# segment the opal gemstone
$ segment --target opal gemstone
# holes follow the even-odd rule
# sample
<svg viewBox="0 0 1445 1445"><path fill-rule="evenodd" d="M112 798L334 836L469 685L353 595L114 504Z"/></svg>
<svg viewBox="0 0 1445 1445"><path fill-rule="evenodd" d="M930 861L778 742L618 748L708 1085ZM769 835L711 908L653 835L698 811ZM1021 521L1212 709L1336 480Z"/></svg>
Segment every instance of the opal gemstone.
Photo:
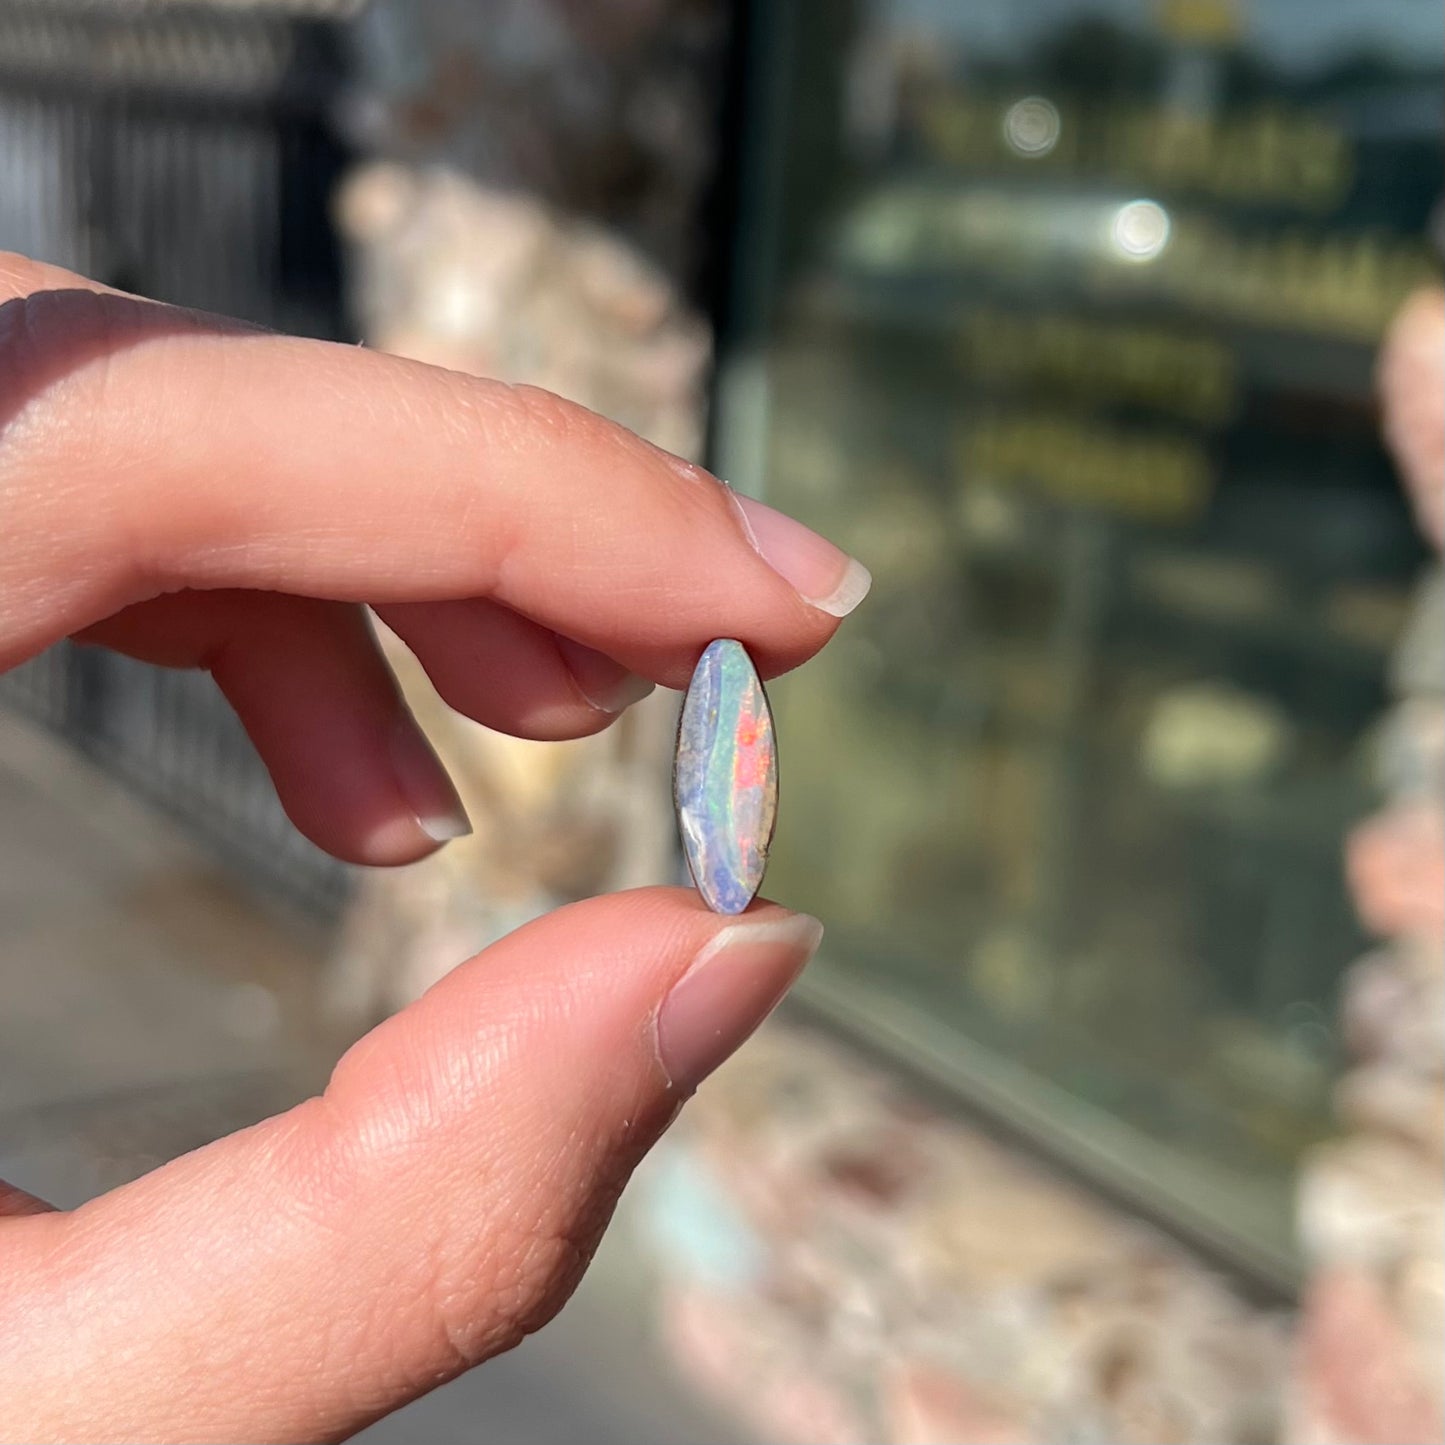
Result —
<svg viewBox="0 0 1445 1445"><path fill-rule="evenodd" d="M776 746L770 707L759 676L744 646L733 639L713 640L699 659L682 705L674 777L674 796L684 852L695 884L708 908L725 915L745 911L761 885L775 821L778 786Z"/></svg>

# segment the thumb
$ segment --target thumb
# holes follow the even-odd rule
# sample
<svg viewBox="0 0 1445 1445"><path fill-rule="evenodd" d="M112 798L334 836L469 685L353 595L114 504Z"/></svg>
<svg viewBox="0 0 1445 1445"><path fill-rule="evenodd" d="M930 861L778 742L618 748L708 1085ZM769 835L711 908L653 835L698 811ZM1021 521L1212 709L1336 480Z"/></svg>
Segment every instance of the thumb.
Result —
<svg viewBox="0 0 1445 1445"><path fill-rule="evenodd" d="M325 1095L184 1158L77 1211L0 1221L0 1439L305 1440L340 1437L516 1342L552 1316L579 1279L626 1178L696 1084L761 1022L818 945L820 925L767 904L734 921L705 913L689 892L657 888L579 903L528 926L452 973L417 1003L364 1038L340 1061Z"/></svg>

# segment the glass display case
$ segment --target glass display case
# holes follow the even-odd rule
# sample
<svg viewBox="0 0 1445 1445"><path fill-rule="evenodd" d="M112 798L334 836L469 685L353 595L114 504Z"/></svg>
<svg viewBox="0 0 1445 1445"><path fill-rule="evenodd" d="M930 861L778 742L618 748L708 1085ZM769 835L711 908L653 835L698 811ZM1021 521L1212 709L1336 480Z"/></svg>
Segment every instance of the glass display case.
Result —
<svg viewBox="0 0 1445 1445"><path fill-rule="evenodd" d="M1329 1128L1335 985L1361 945L1340 877L1343 834L1370 804L1369 729L1384 705L1384 672L1422 556L1378 434L1371 390L1374 346L1393 309L1433 270L1426 227L1439 187L1440 16L1415 0L798 0L753 6L742 133L735 275L714 426L719 472L818 527L874 570L875 594L819 660L775 686L784 791L768 892L829 921L826 955L804 983L807 1000L1155 1213L1263 1275L1289 1278L1291 1186L1298 1155Z"/></svg>

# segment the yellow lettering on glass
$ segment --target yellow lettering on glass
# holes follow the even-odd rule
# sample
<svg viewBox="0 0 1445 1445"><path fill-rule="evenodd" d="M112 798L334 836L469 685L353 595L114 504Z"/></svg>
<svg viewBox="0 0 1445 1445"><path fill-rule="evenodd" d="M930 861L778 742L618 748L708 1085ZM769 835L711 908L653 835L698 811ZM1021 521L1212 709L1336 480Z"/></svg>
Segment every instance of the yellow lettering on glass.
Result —
<svg viewBox="0 0 1445 1445"><path fill-rule="evenodd" d="M966 170L1041 167L1056 171L1096 175L1168 194L1198 194L1234 203L1270 203L1315 213L1325 212L1344 199L1355 177L1354 153L1347 135L1309 111L1275 103L1219 116L1204 116L1159 107L1054 96L1030 98L1034 105L1046 105L1057 118L1057 133L1046 147L1021 147L1014 141L1008 122L1021 100L1018 95L982 95L940 88L921 94L912 103L911 124L937 161Z"/></svg>
<svg viewBox="0 0 1445 1445"><path fill-rule="evenodd" d="M960 340L961 357L973 379L1041 389L1057 388L1089 403L1139 405L1208 425L1222 424L1233 414L1236 394L1236 366L1229 349L1214 339L1145 325L1113 322L1062 314L1024 314L983 307L963 319Z"/></svg>
<svg viewBox="0 0 1445 1445"><path fill-rule="evenodd" d="M1191 439L1173 434L1132 431L1068 414L1023 410L982 416L965 432L959 447L965 485L1025 488L1062 504L1132 516L1143 520L1181 524L1201 514L1212 490L1211 468L1202 447Z"/></svg>

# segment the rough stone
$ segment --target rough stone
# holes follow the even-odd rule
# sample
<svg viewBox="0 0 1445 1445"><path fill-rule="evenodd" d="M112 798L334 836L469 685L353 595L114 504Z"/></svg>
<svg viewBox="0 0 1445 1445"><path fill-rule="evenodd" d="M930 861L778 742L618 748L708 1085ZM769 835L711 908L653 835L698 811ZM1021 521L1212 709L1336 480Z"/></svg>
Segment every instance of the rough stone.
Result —
<svg viewBox="0 0 1445 1445"><path fill-rule="evenodd" d="M1443 1435L1439 1402L1420 1378L1412 1350L1382 1290L1368 1272L1340 1266L1321 1274L1312 1284L1304 1310L1296 1393L1291 1405L1288 1438L1303 1445L1434 1445Z"/></svg>
<svg viewBox="0 0 1445 1445"><path fill-rule="evenodd" d="M662 1148L704 1158L732 1204L749 1218L769 1260L752 1285L709 1300L711 1361L730 1339L725 1396L747 1380L749 1415L764 1438L794 1439L802 1407L819 1411L821 1439L844 1417L868 1439L1264 1442L1275 1438L1287 1349L1281 1321L1246 1305L1180 1249L958 1121L921 1110L906 1090L843 1047L776 1023L709 1082ZM785 1392L766 1385L769 1354L806 1361Z"/></svg>
<svg viewBox="0 0 1445 1445"><path fill-rule="evenodd" d="M950 1370L925 1362L905 1362L895 1366L884 1383L886 1438L893 1445L955 1445L962 1440L974 1445L1029 1445L1034 1439L1018 1406L991 1399L986 1391L970 1388Z"/></svg>

